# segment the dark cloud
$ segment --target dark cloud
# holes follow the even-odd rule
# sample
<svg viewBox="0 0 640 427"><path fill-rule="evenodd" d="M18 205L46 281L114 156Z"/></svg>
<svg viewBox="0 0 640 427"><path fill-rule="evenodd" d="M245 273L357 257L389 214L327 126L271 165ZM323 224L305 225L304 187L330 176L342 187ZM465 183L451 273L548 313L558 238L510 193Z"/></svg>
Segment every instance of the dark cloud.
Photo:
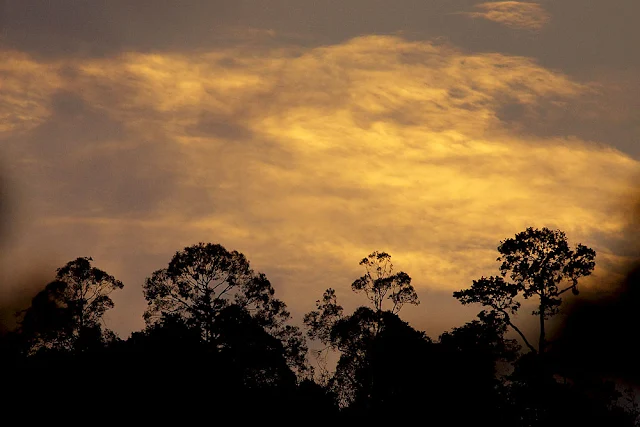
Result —
<svg viewBox="0 0 640 427"><path fill-rule="evenodd" d="M497 111L497 117L509 127L522 134L545 138L571 135L587 141L602 141L640 159L640 146L637 141L640 130L640 80L621 79L619 83L610 84L611 76L606 76L606 80L592 92L583 94L579 99L565 100L550 98L529 106L514 102L504 102Z"/></svg>
<svg viewBox="0 0 640 427"><path fill-rule="evenodd" d="M639 351L637 344L637 338L640 321L638 307L640 300L640 205L637 193L628 195L621 203L627 206L629 214L628 221L621 233L617 234L615 239L605 237L601 243L607 245L623 258L604 275L598 275L592 285L582 289L578 297L568 297L562 315L555 319L552 330L554 343L551 349L554 356L569 369L577 371L586 371L620 380L624 383L640 386L640 366L638 362ZM600 265L609 263L607 259L601 259L603 254L599 254L596 260Z"/></svg>
<svg viewBox="0 0 640 427"><path fill-rule="evenodd" d="M615 69L623 69L640 65L640 57L633 54L636 42L640 37L640 28L637 24L637 18L640 14L640 3L634 0L621 0L613 3L594 0L585 1L577 0L568 1L548 1L543 3L552 17L552 22L546 30L538 46L530 52L524 50L521 54L539 57L543 65L561 68L569 72L578 72L583 69L605 65ZM543 54L548 49L549 54Z"/></svg>
<svg viewBox="0 0 640 427"><path fill-rule="evenodd" d="M20 227L23 221L24 211L21 205L23 198L20 192L21 188L17 184L13 171L10 167L12 159L0 156L0 250L3 250L0 254L0 262L2 258L2 254L9 252L13 241L20 236ZM0 145L2 141L0 138ZM2 284L0 282L0 289Z"/></svg>
<svg viewBox="0 0 640 427"><path fill-rule="evenodd" d="M14 143L39 156L47 163L54 164L64 163L72 160L72 156L84 147L90 146L98 148L102 145L127 137L124 125L120 122L112 118L106 113L86 104L79 94L64 90L60 90L52 95L49 104L50 114L46 121L25 135L21 141Z"/></svg>
<svg viewBox="0 0 640 427"><path fill-rule="evenodd" d="M8 230L9 214L8 216L9 205L8 207L9 201L8 186L6 182L6 178L4 176L4 171L0 168L0 246L5 240L5 234Z"/></svg>
<svg viewBox="0 0 640 427"><path fill-rule="evenodd" d="M0 167L0 247L2 251L0 255L0 336L14 329L17 325L18 313L28 307L32 299L44 286L51 278L47 271L36 261L25 274L16 274L14 260L11 259L12 251L12 246L18 236L15 232L18 227L16 215L17 211L15 204L18 199L9 191L11 186L8 182L6 172ZM4 162L0 162L0 166L4 166Z"/></svg>
<svg viewBox="0 0 640 427"><path fill-rule="evenodd" d="M636 263L619 283L587 292L568 306L568 313L558 327L555 354L572 369L592 372L621 380L640 386L640 367L637 360L640 355L637 344L637 338L640 319L637 308L640 301L640 266Z"/></svg>
<svg viewBox="0 0 640 427"><path fill-rule="evenodd" d="M33 270L19 277L13 276L10 283L5 282L9 276L0 273L0 337L3 334L16 328L20 317L20 313L30 306L32 298L46 286L53 278L54 274L50 274L42 269L38 266L33 266Z"/></svg>
<svg viewBox="0 0 640 427"><path fill-rule="evenodd" d="M103 56L129 50L146 50L168 49L185 50L191 47L206 46L210 41L211 34L222 24L233 24L233 16L228 12L239 9L231 0L208 1L202 0L183 0L177 1L155 0L142 0L133 2L125 0L99 1L64 1L52 2L45 0L7 0L5 7L4 31L7 45L12 48L46 56Z"/></svg>
<svg viewBox="0 0 640 427"><path fill-rule="evenodd" d="M392 3L379 0L328 0L321 2L293 0L277 0L266 2L259 0L207 0L142 1L113 0L106 2L81 2L62 0L54 3L46 0L6 0L4 30L7 45L15 49L51 56L85 55L102 56L130 50L143 51L163 50L188 51L218 46L228 42L228 28L243 27L273 30L280 36L299 35L298 40L313 44L337 43L363 34L385 34L401 32L408 38L430 38L445 37L458 46L475 51L495 51L538 58L543 65L574 72L584 68L604 64L614 67L626 67L640 64L640 57L633 54L636 40L640 39L640 27L635 23L640 11L640 3L634 0L620 0L612 4L602 1L567 0L539 2L551 17L550 23L537 34L520 33L496 23L469 18L459 12L470 12L480 2L469 0L458 0L443 2L429 2L414 0L400 0Z"/></svg>
<svg viewBox="0 0 640 427"><path fill-rule="evenodd" d="M106 112L89 105L77 94L66 91L60 91L52 96L50 105L51 115L39 126L14 139L8 139L5 143L16 157L30 160L25 164L14 163L15 168L21 168L21 175L28 171L38 182L33 182L31 197L39 202L37 208L41 215L70 215L124 217L145 215L157 209L160 204L177 193L180 177L176 167L181 157L174 144L161 140L146 140L145 135L131 134L123 123L113 118Z"/></svg>

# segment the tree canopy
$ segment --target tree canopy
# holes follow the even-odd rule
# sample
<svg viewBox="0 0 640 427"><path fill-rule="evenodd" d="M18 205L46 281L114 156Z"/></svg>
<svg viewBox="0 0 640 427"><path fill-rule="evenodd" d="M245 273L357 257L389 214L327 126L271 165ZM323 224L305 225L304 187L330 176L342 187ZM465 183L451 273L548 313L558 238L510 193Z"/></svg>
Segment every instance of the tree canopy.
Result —
<svg viewBox="0 0 640 427"><path fill-rule="evenodd" d="M311 419L315 422L345 424L422 422L458 426L531 427L577 425L635 426L640 410L633 394L624 395L615 384L585 364L571 363L579 354L565 352L559 359L557 340L545 340L544 321L558 313L565 292L578 293L579 280L592 272L596 252L583 245L570 248L563 232L530 228L499 244L500 275L474 280L471 287L453 294L463 304L479 303L484 307L476 318L442 333L435 339L399 317L406 304L419 305L418 295L407 273L394 271L389 253L375 251L359 262L366 272L350 284L352 292L365 297L362 305L346 311L338 302L336 289L330 286L303 319L307 338L324 347L320 352L337 356L335 368L324 365L320 375L314 375L307 356L306 342L266 275L253 270L244 255L213 243L192 245L174 254L167 267L156 271L144 282L146 328L121 339L105 327L105 313L114 306L110 293L123 287L120 281L91 265L92 258L79 258L58 269L54 280L33 298L31 306L21 313L18 330L0 335L0 362L6 367L2 383L15 394L3 400L5 413L25 402L44 414L69 412L76 419L138 417L148 422L199 422L204 413L215 421L231 416L234 421L274 420L287 424ZM533 346L514 320L527 298L536 301L534 313L541 322L539 348ZM519 333L531 351L522 353L519 343L508 332ZM598 345L598 336L592 336L589 345Z"/></svg>
<svg viewBox="0 0 640 427"><path fill-rule="evenodd" d="M471 287L460 291L454 292L453 296L463 304L478 303L489 308L492 315L500 318L517 332L531 351L544 353L546 343L545 320L558 313L562 301L560 296L569 290L578 295L578 280L591 274L595 266L595 251L579 243L573 250L569 246L565 232L558 230L551 230L547 228L535 229L530 227L511 238L502 241L498 247L500 267L500 276L483 277L474 281ZM540 331L537 350L522 332L512 321L511 315L516 314L521 305L519 295L525 299L536 298L538 308L532 312L539 317Z"/></svg>
<svg viewBox="0 0 640 427"><path fill-rule="evenodd" d="M21 330L28 342L29 352L36 352L43 349L60 350L77 350L85 346L94 345L112 337L112 333L102 329L101 322L106 311L113 308L114 304L109 295L115 290L124 288L122 283L104 271L92 266L90 257L82 257L69 262L58 270L54 280L33 298L31 306L24 312L20 325Z"/></svg>
<svg viewBox="0 0 640 427"><path fill-rule="evenodd" d="M309 338L318 340L329 348L340 352L340 357L334 374L329 380L331 387L338 392L341 405L348 406L362 400L362 396L371 394L372 380L365 372L371 372L372 357L380 346L376 344L380 337L388 328L401 324L413 330L398 318L397 314L405 303L418 305L419 301L415 290L411 284L411 278L404 272L394 273L390 254L376 251L360 261L360 265L365 266L365 274L353 282L351 288L356 293L364 293L372 307L359 307L350 315L344 315L342 306L338 305L334 288L328 288L321 299L316 302L316 309L306 314L304 320ZM383 304L386 299L392 303L389 310L383 310Z"/></svg>
<svg viewBox="0 0 640 427"><path fill-rule="evenodd" d="M284 345L290 365L301 371L306 371L305 359L306 349L303 336L297 327L287 324L290 316L285 303L274 297L275 291L265 274L253 272L245 256L237 251L229 251L219 244L201 243L184 248L174 255L167 268L155 271L144 283L143 290L148 306L144 316L148 326L162 321L170 316L179 316L190 326L199 330L205 342L221 347L225 346L224 337L218 326L222 318L220 313L228 313L229 307L236 307L247 313L254 321Z"/></svg>
<svg viewBox="0 0 640 427"><path fill-rule="evenodd" d="M385 298L391 302L393 306L388 310L394 313L398 313L404 304L409 304L418 305L419 301L418 297L411 283L411 279L407 273L401 272L394 273L390 255L385 252L374 251L367 257L362 259L359 264L365 267L366 273L361 277L352 283L352 290L357 293L362 292L371 302L375 310L382 311Z"/></svg>

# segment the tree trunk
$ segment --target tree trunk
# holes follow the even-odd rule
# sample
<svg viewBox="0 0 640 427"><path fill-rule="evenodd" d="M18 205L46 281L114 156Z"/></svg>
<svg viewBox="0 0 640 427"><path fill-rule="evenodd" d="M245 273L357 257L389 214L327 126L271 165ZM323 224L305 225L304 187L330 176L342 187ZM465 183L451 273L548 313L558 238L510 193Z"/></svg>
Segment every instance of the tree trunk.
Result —
<svg viewBox="0 0 640 427"><path fill-rule="evenodd" d="M544 311L544 307L541 303L539 316L540 326L539 348L539 353L543 355L545 348L545 328Z"/></svg>
<svg viewBox="0 0 640 427"><path fill-rule="evenodd" d="M547 302L546 301L545 287L544 280L539 280L539 294L540 298L539 315L540 331L538 351L541 356L544 353L545 349L545 311Z"/></svg>

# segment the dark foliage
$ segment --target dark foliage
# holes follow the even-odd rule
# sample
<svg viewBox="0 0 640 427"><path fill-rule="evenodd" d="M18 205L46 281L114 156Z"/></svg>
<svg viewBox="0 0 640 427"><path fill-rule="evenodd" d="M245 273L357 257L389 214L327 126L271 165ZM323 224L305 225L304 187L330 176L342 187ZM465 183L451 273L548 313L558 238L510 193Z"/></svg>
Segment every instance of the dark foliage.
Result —
<svg viewBox="0 0 640 427"><path fill-rule="evenodd" d="M167 268L154 272L151 277L146 279L143 289L148 308L144 315L146 321L149 326L162 322L166 316L178 316L188 325L200 331L203 341L216 346L226 346L226 336L220 334L220 324L225 320L231 306L235 307L252 318L254 322L280 341L284 347L289 365L303 375L307 373L305 361L306 349L304 338L298 328L287 324L290 315L282 301L274 297L275 291L265 275L253 271L244 255L236 251L228 251L220 245L199 243L177 252L171 260Z"/></svg>
<svg viewBox="0 0 640 427"><path fill-rule="evenodd" d="M338 424L424 423L433 425L515 427L589 425L623 427L636 425L638 406L599 371L578 360L581 355L566 348L580 335L572 323L571 335L558 342L539 341L546 347L521 354L517 341L507 336L510 329L516 329L511 317L521 308L519 298L539 298L537 314L542 321L559 311L561 293L577 290L577 279L593 270L593 251L581 245L570 251L563 233L529 229L501 243L501 276L475 280L470 288L454 294L463 303L479 303L486 307L475 320L454 328L434 340L398 317L403 305L420 303L410 277L404 272L394 273L389 254L375 251L361 262L367 273L352 283L352 291L363 294L371 305L358 307L349 315L338 303L335 290L330 287L304 319L308 337L338 355L337 365L317 382L307 364L305 343L299 330L288 323L290 316L265 275L253 272L243 255L212 244L197 244L177 253L166 269L156 271L143 285L148 304L146 328L123 341L104 326L103 314L114 305L108 294L123 285L112 276L91 266L89 258L78 258L57 271L55 279L33 299L31 307L21 314L18 330L0 335L0 361L3 367L2 386L10 392L1 399L5 418L20 416L30 422L98 423L129 422L151 424L233 423Z"/></svg>
<svg viewBox="0 0 640 427"><path fill-rule="evenodd" d="M101 320L107 310L113 308L114 304L109 295L112 291L123 288L123 284L112 276L101 270L91 266L92 258L77 258L58 270L55 279L33 298L31 306L24 312L20 325L21 334L24 339L25 351L29 353L44 351L82 351L103 345L115 336L109 331L103 331Z"/></svg>

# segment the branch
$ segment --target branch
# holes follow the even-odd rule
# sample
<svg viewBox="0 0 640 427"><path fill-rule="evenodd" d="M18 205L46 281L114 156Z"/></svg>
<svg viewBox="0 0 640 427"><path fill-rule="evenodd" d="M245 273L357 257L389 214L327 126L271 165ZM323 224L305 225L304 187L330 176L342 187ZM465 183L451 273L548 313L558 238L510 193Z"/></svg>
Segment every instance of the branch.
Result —
<svg viewBox="0 0 640 427"><path fill-rule="evenodd" d="M227 291L235 285L231 283L229 285L219 293L218 294L215 298L216 300L220 300ZM218 287L217 285L214 289L214 291L215 293L215 289ZM222 283L224 283L223 281Z"/></svg>
<svg viewBox="0 0 640 427"><path fill-rule="evenodd" d="M191 305L187 302L181 299L179 295L174 295L173 290L172 288L169 292L168 296L170 300L181 303L183 305L188 309L186 310L190 310L192 309Z"/></svg>
<svg viewBox="0 0 640 427"><path fill-rule="evenodd" d="M212 288L213 291L215 292L216 289L228 280L231 274L231 272L227 272L227 275L214 286ZM225 292L228 290L228 286L227 289L221 293L221 294Z"/></svg>
<svg viewBox="0 0 640 427"><path fill-rule="evenodd" d="M392 313L396 314L395 310L398 305L398 304L397 300L394 300L394 304L391 311Z"/></svg>
<svg viewBox="0 0 640 427"><path fill-rule="evenodd" d="M499 310L505 315L505 319L508 325L512 327L520 336L523 340L524 342L527 346L532 352L537 353L537 351L528 341L525 336L519 328L512 323L509 316L507 312L503 310Z"/></svg>
<svg viewBox="0 0 640 427"><path fill-rule="evenodd" d="M562 290L557 293L558 296L562 294L567 291L576 287L576 285L572 285Z"/></svg>

